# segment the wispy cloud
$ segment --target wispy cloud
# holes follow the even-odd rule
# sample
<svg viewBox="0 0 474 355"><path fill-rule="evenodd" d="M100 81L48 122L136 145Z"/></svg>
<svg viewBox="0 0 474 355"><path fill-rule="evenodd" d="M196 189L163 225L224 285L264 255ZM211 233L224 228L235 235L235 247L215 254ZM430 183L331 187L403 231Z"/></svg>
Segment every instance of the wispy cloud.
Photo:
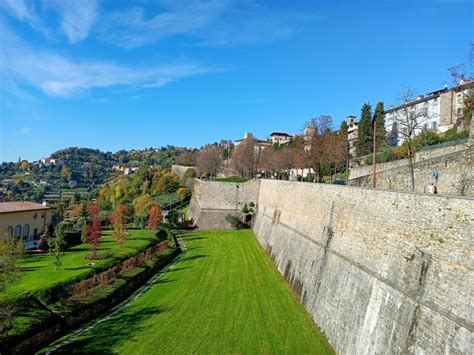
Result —
<svg viewBox="0 0 474 355"><path fill-rule="evenodd" d="M58 12L61 19L60 24L61 28L68 38L70 43L76 43L82 41L88 36L89 32L96 21L98 16L98 4L96 0L51 0L46 4Z"/></svg>
<svg viewBox="0 0 474 355"><path fill-rule="evenodd" d="M4 9L9 15L19 20L27 23L35 29L41 32L44 32L39 19L36 13L36 10L34 2L22 0L4 0L0 2L0 7Z"/></svg>
<svg viewBox="0 0 474 355"><path fill-rule="evenodd" d="M210 46L249 45L272 42L290 38L299 30L298 26L310 19L318 18L319 14L285 9L271 9L254 1L211 0L207 1L194 0L188 1L178 1L160 1L161 6L159 10L142 7L134 7L123 11L106 14L99 33L102 40L127 48L133 48L159 41L165 38L177 35L183 35L191 38L194 44Z"/></svg>
<svg viewBox="0 0 474 355"><path fill-rule="evenodd" d="M105 40L121 46L131 48L140 46L147 43L155 42L169 36L181 34L192 34L197 30L209 24L228 7L230 1L224 0L214 0L206 1L195 0L191 1L162 1L163 10L151 18L146 19L144 7L136 7L120 12L114 12L106 16L102 30L102 38Z"/></svg>
<svg viewBox="0 0 474 355"><path fill-rule="evenodd" d="M19 133L21 135L26 135L32 132L32 128L27 126L20 128Z"/></svg>
<svg viewBox="0 0 474 355"><path fill-rule="evenodd" d="M178 61L173 63L143 67L126 66L104 61L74 61L66 57L50 52L42 50L37 50L31 47L14 33L6 24L0 21L0 40L5 46L0 55L0 74L17 83L32 86L41 90L48 95L68 98L89 90L119 86L138 88L151 87L159 87L178 79L200 74L228 70L229 68L214 66L208 66L193 62Z"/></svg>

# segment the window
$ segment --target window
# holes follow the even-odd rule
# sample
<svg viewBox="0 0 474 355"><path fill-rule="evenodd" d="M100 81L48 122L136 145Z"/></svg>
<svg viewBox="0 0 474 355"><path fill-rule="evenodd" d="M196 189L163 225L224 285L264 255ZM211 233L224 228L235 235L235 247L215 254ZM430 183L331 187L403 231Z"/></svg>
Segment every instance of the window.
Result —
<svg viewBox="0 0 474 355"><path fill-rule="evenodd" d="M8 233L12 238L13 236L13 228L14 227L10 226L8 228Z"/></svg>
<svg viewBox="0 0 474 355"><path fill-rule="evenodd" d="M437 122L435 121L433 122L432 123L432 129L436 130L437 128Z"/></svg>
<svg viewBox="0 0 474 355"><path fill-rule="evenodd" d="M21 225L17 225L15 228L14 235L14 237L20 238L21 236L21 229L22 231Z"/></svg>
<svg viewBox="0 0 474 355"><path fill-rule="evenodd" d="M33 215L33 219L36 219L37 217L37 213L34 213Z"/></svg>
<svg viewBox="0 0 474 355"><path fill-rule="evenodd" d="M462 108L458 108L457 110L457 114L458 118L460 116L462 116Z"/></svg>
<svg viewBox="0 0 474 355"><path fill-rule="evenodd" d="M458 104L462 103L463 99L462 101L462 93L458 93L457 96L457 102Z"/></svg>
<svg viewBox="0 0 474 355"><path fill-rule="evenodd" d="M29 231L30 227L29 224L25 224L23 227L23 236L25 240L28 240L29 235Z"/></svg>
<svg viewBox="0 0 474 355"><path fill-rule="evenodd" d="M38 239L38 230L39 229L35 228L33 234L33 236L35 240Z"/></svg>
<svg viewBox="0 0 474 355"><path fill-rule="evenodd" d="M423 125L423 130L427 130L428 126L427 122L426 124L425 122Z"/></svg>

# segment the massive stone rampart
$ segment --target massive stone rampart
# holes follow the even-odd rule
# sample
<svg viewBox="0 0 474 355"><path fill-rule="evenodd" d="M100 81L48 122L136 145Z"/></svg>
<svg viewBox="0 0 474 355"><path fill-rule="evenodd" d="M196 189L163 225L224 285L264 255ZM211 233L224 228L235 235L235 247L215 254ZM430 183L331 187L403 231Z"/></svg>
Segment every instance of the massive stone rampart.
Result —
<svg viewBox="0 0 474 355"><path fill-rule="evenodd" d="M474 310L472 295L474 260L473 246L474 214L474 199L365 189L341 186L268 180L263 180L249 189L245 200L252 200L252 193L257 201L257 216L253 227L255 235L292 287L306 309L327 336L337 353L345 354L411 353L416 354L472 354ZM227 189L213 183L199 185L198 192L207 201L201 204L220 212L220 207L230 208L234 195L229 195ZM207 220L214 211L207 209Z"/></svg>
<svg viewBox="0 0 474 355"><path fill-rule="evenodd" d="M259 179L244 183L217 182L205 181L196 179L193 185L193 192L188 212L189 217L193 219L194 223L201 229L223 229L230 228L230 224L225 219L226 215L228 214L240 217L243 206L251 202L257 203L260 183Z"/></svg>

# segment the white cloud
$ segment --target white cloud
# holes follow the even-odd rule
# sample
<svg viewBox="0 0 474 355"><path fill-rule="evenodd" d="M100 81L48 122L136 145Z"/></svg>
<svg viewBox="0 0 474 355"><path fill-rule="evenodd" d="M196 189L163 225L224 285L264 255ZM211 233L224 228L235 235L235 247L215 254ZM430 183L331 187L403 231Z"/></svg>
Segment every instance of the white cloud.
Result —
<svg viewBox="0 0 474 355"><path fill-rule="evenodd" d="M114 12L106 16L102 30L102 38L105 40L121 46L131 48L138 47L144 44L157 41L169 36L181 34L190 34L202 27L208 25L228 7L230 1L224 0L213 0L207 1L194 0L190 1L162 1L163 11L147 20L145 10L141 7L132 8L122 12Z"/></svg>
<svg viewBox="0 0 474 355"><path fill-rule="evenodd" d="M0 54L0 74L5 77L23 86L28 85L38 88L48 95L67 98L89 90L121 86L137 88L144 87L158 87L175 80L186 77L200 74L227 70L231 68L205 66L198 63L181 61L169 64L157 65L146 67L131 67L103 61L89 61L85 62L75 61L51 52L38 50L31 47L0 21L0 41L5 45Z"/></svg>
<svg viewBox="0 0 474 355"><path fill-rule="evenodd" d="M51 0L46 4L58 12L61 19L60 24L61 28L68 38L70 43L76 43L85 39L88 35L98 16L98 4L96 0Z"/></svg>

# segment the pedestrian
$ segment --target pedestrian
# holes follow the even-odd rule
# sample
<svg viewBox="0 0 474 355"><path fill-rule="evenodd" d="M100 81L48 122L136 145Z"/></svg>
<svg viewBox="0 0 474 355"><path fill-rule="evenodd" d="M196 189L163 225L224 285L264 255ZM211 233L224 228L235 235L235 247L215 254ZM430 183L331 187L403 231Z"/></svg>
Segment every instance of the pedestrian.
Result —
<svg viewBox="0 0 474 355"><path fill-rule="evenodd" d="M428 186L427 189L427 193L432 194L434 194L434 184L432 184Z"/></svg>
<svg viewBox="0 0 474 355"><path fill-rule="evenodd" d="M438 189L437 189L436 185L433 184L433 194L437 194L438 193Z"/></svg>

